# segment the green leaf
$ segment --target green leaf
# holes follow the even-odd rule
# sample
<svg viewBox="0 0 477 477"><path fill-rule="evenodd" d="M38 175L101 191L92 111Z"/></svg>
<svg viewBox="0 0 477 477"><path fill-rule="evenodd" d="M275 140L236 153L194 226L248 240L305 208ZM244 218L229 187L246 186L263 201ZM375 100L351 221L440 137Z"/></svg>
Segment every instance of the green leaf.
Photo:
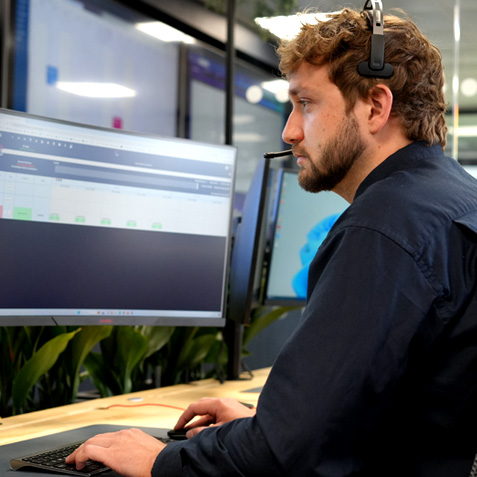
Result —
<svg viewBox="0 0 477 477"><path fill-rule="evenodd" d="M137 330L128 326L120 326L117 332L117 347L118 351L117 360L119 365L121 382L121 393L128 393L132 391L132 374L135 368L144 357L148 349L147 339Z"/></svg>
<svg viewBox="0 0 477 477"><path fill-rule="evenodd" d="M90 352L85 359L84 366L88 372L89 376L98 392L100 393L101 397L107 397L113 395L113 387L115 382L108 366L105 364L103 355L99 353Z"/></svg>
<svg viewBox="0 0 477 477"><path fill-rule="evenodd" d="M180 331L176 337L177 343L173 346L172 355L172 359L174 359L175 367L177 370L182 369L181 363L186 362L193 346L195 337L198 331L198 327L188 327L177 330Z"/></svg>
<svg viewBox="0 0 477 477"><path fill-rule="evenodd" d="M69 376L73 378L73 384L70 393L69 401L73 402L77 394L80 382L80 369L84 362L86 357L97 343L110 335L113 328L112 326L91 326L87 327L83 327L80 332L74 338L71 343L70 350L70 354L67 365L69 373Z"/></svg>
<svg viewBox="0 0 477 477"><path fill-rule="evenodd" d="M291 311L296 309L300 309L300 307L278 307L272 308L266 307L262 307L256 309L251 323L249 327L245 328L244 332L243 345L244 346L254 337L264 329L283 315Z"/></svg>
<svg viewBox="0 0 477 477"><path fill-rule="evenodd" d="M177 365L177 372L187 369L192 369L203 361L207 357L217 340L217 333L212 334L207 334L199 336L189 342L186 353L182 354Z"/></svg>
<svg viewBox="0 0 477 477"><path fill-rule="evenodd" d="M25 364L14 379L13 383L12 396L14 413L19 412L29 393L32 388L41 376L46 373L56 362L59 355L63 352L70 341L80 330L76 330L72 332L59 335L45 343Z"/></svg>
<svg viewBox="0 0 477 477"><path fill-rule="evenodd" d="M154 326L142 326L139 330L143 336L147 339L148 344L148 348L144 358L147 358L164 347L170 340L173 333L176 328L172 326L168 327Z"/></svg>

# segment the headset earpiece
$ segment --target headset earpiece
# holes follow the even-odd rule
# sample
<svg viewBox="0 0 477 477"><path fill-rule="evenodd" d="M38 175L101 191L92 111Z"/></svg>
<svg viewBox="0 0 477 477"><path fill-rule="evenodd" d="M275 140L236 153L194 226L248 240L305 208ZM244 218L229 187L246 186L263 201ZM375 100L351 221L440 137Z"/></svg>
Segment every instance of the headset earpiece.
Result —
<svg viewBox="0 0 477 477"><path fill-rule="evenodd" d="M375 78L387 78L391 77L394 71L393 66L384 62L384 48L385 44L384 33L384 22L382 5L381 0L367 0L362 11L368 15L372 25L371 50L369 61L360 63L358 67L359 74L366 77Z"/></svg>

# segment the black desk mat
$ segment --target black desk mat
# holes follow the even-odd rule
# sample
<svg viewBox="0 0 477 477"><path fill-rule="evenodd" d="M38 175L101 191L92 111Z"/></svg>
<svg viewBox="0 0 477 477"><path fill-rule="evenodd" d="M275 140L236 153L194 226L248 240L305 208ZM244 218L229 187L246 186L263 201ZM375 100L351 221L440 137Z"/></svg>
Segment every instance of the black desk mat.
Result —
<svg viewBox="0 0 477 477"><path fill-rule="evenodd" d="M28 439L11 444L0 446L0 477L8 476L11 477L38 477L59 476L62 474L56 473L47 473L39 471L23 470L14 471L10 469L9 463L11 459L46 450L78 441L85 440L99 433L112 432L133 427L131 426L105 425L93 425L40 437L32 439ZM167 429L138 427L140 429L156 437L167 437ZM120 475L115 472L112 471L100 474L105 477L115 477ZM0 426L0 443L2 430Z"/></svg>

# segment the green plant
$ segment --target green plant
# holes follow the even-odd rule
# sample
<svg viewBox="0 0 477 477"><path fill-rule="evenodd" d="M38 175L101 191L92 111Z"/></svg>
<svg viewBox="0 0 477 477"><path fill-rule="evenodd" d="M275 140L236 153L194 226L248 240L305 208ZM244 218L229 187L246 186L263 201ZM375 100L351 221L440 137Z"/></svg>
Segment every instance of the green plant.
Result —
<svg viewBox="0 0 477 477"><path fill-rule="evenodd" d="M170 385L204 377L203 366L205 362L210 362L218 357L222 335L215 329L194 327L163 327L141 326L139 327L116 327L111 335L100 343L100 352L91 352L85 361L85 366L93 383L103 397L113 395L127 393L158 385L158 378L161 385Z"/></svg>
<svg viewBox="0 0 477 477"><path fill-rule="evenodd" d="M76 330L69 333L63 333L56 336L45 343L37 350L35 350L31 357L27 360L13 380L12 392L13 410L14 414L20 413L24 408L24 405L31 391L42 377L43 379L44 395L49 394L53 383L57 384L57 380L55 380L48 374L51 369L57 362L60 354L63 353L69 342L79 330Z"/></svg>
<svg viewBox="0 0 477 477"><path fill-rule="evenodd" d="M4 416L72 403L76 398L81 377L79 371L86 356L94 346L111 332L111 327L32 327L6 327L0 329L0 337L2 368L0 383L0 414Z"/></svg>
<svg viewBox="0 0 477 477"><path fill-rule="evenodd" d="M223 340L222 332L215 328L187 327L182 327L176 329L169 342L166 347L154 357L157 363L161 368L161 385L171 385L192 380L201 379L207 377L208 375L204 368L206 364L211 364L211 374L217 372L220 374L224 372L227 356L226 358L225 347Z"/></svg>
<svg viewBox="0 0 477 477"><path fill-rule="evenodd" d="M0 415L5 416L68 404L75 401L81 381L89 377L102 397L127 393L159 385L171 385L217 375L225 375L227 352L221 330L214 328L192 327L164 327L142 326L36 327L0 327L0 358L2 366L0 377ZM295 307L260 307L253 310L252 323L244 329L243 356L248 354L246 347L250 340L273 322ZM99 342L99 351L92 350Z"/></svg>
<svg viewBox="0 0 477 477"><path fill-rule="evenodd" d="M91 352L84 363L90 378L102 397L126 393L137 390L133 383L137 381L137 374L143 360L156 349L150 349L155 345L158 349L164 345L171 333L171 328L161 327L155 328L156 332L154 337L154 329L148 330L148 327L119 326L115 328L109 337L100 342L100 352ZM162 335L158 340L157 335Z"/></svg>
<svg viewBox="0 0 477 477"><path fill-rule="evenodd" d="M277 307L261 306L263 307L258 307L252 310L251 322L249 326L244 329L243 344L243 356L249 354L246 347L250 340L256 336L267 327L275 321L291 311L300 309L302 307L294 306L287 307L283 306Z"/></svg>

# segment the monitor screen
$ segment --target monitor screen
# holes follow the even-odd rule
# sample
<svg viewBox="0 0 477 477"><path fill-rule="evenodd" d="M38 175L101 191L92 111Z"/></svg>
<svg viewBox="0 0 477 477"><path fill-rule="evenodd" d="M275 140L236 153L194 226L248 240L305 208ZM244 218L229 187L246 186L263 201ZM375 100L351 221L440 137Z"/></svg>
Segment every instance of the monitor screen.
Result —
<svg viewBox="0 0 477 477"><path fill-rule="evenodd" d="M236 151L233 146L213 145L182 139L160 137L76 124L0 109L0 289L0 325L49 324L146 324L219 326L224 324Z"/></svg>
<svg viewBox="0 0 477 477"><path fill-rule="evenodd" d="M238 147L238 155L235 192L243 199L246 195L261 155L266 151L273 151L282 149L284 145L280 134L286 120L286 104L278 100L264 85L282 85L286 93L286 100L288 100L288 85L286 81L275 78L271 73L252 68L239 60L235 66L234 100L233 107L234 113L233 144ZM189 137L215 143L223 143L225 135L226 71L226 62L224 57L198 45L192 45L188 47L189 89L188 95L189 101ZM209 108L209 104L215 104L216 108ZM272 162L279 162L278 158ZM255 91L257 96L253 97Z"/></svg>
<svg viewBox="0 0 477 477"><path fill-rule="evenodd" d="M12 2L12 20L14 24L13 67L11 108L39 115L100 126L171 136L176 135L176 122L178 98L180 39L187 39L166 25L125 6L134 2L117 2L109 0L22 0Z"/></svg>
<svg viewBox="0 0 477 477"><path fill-rule="evenodd" d="M290 170L279 170L273 224L273 237L271 242L269 262L264 300L266 304L281 304L285 305L304 304L306 297L308 266L333 223L349 204L334 192L324 192L313 194L305 191L299 186L297 176L298 171Z"/></svg>
<svg viewBox="0 0 477 477"><path fill-rule="evenodd" d="M467 172L474 177L477 178L477 165L473 164L467 164L463 163L462 165Z"/></svg>

